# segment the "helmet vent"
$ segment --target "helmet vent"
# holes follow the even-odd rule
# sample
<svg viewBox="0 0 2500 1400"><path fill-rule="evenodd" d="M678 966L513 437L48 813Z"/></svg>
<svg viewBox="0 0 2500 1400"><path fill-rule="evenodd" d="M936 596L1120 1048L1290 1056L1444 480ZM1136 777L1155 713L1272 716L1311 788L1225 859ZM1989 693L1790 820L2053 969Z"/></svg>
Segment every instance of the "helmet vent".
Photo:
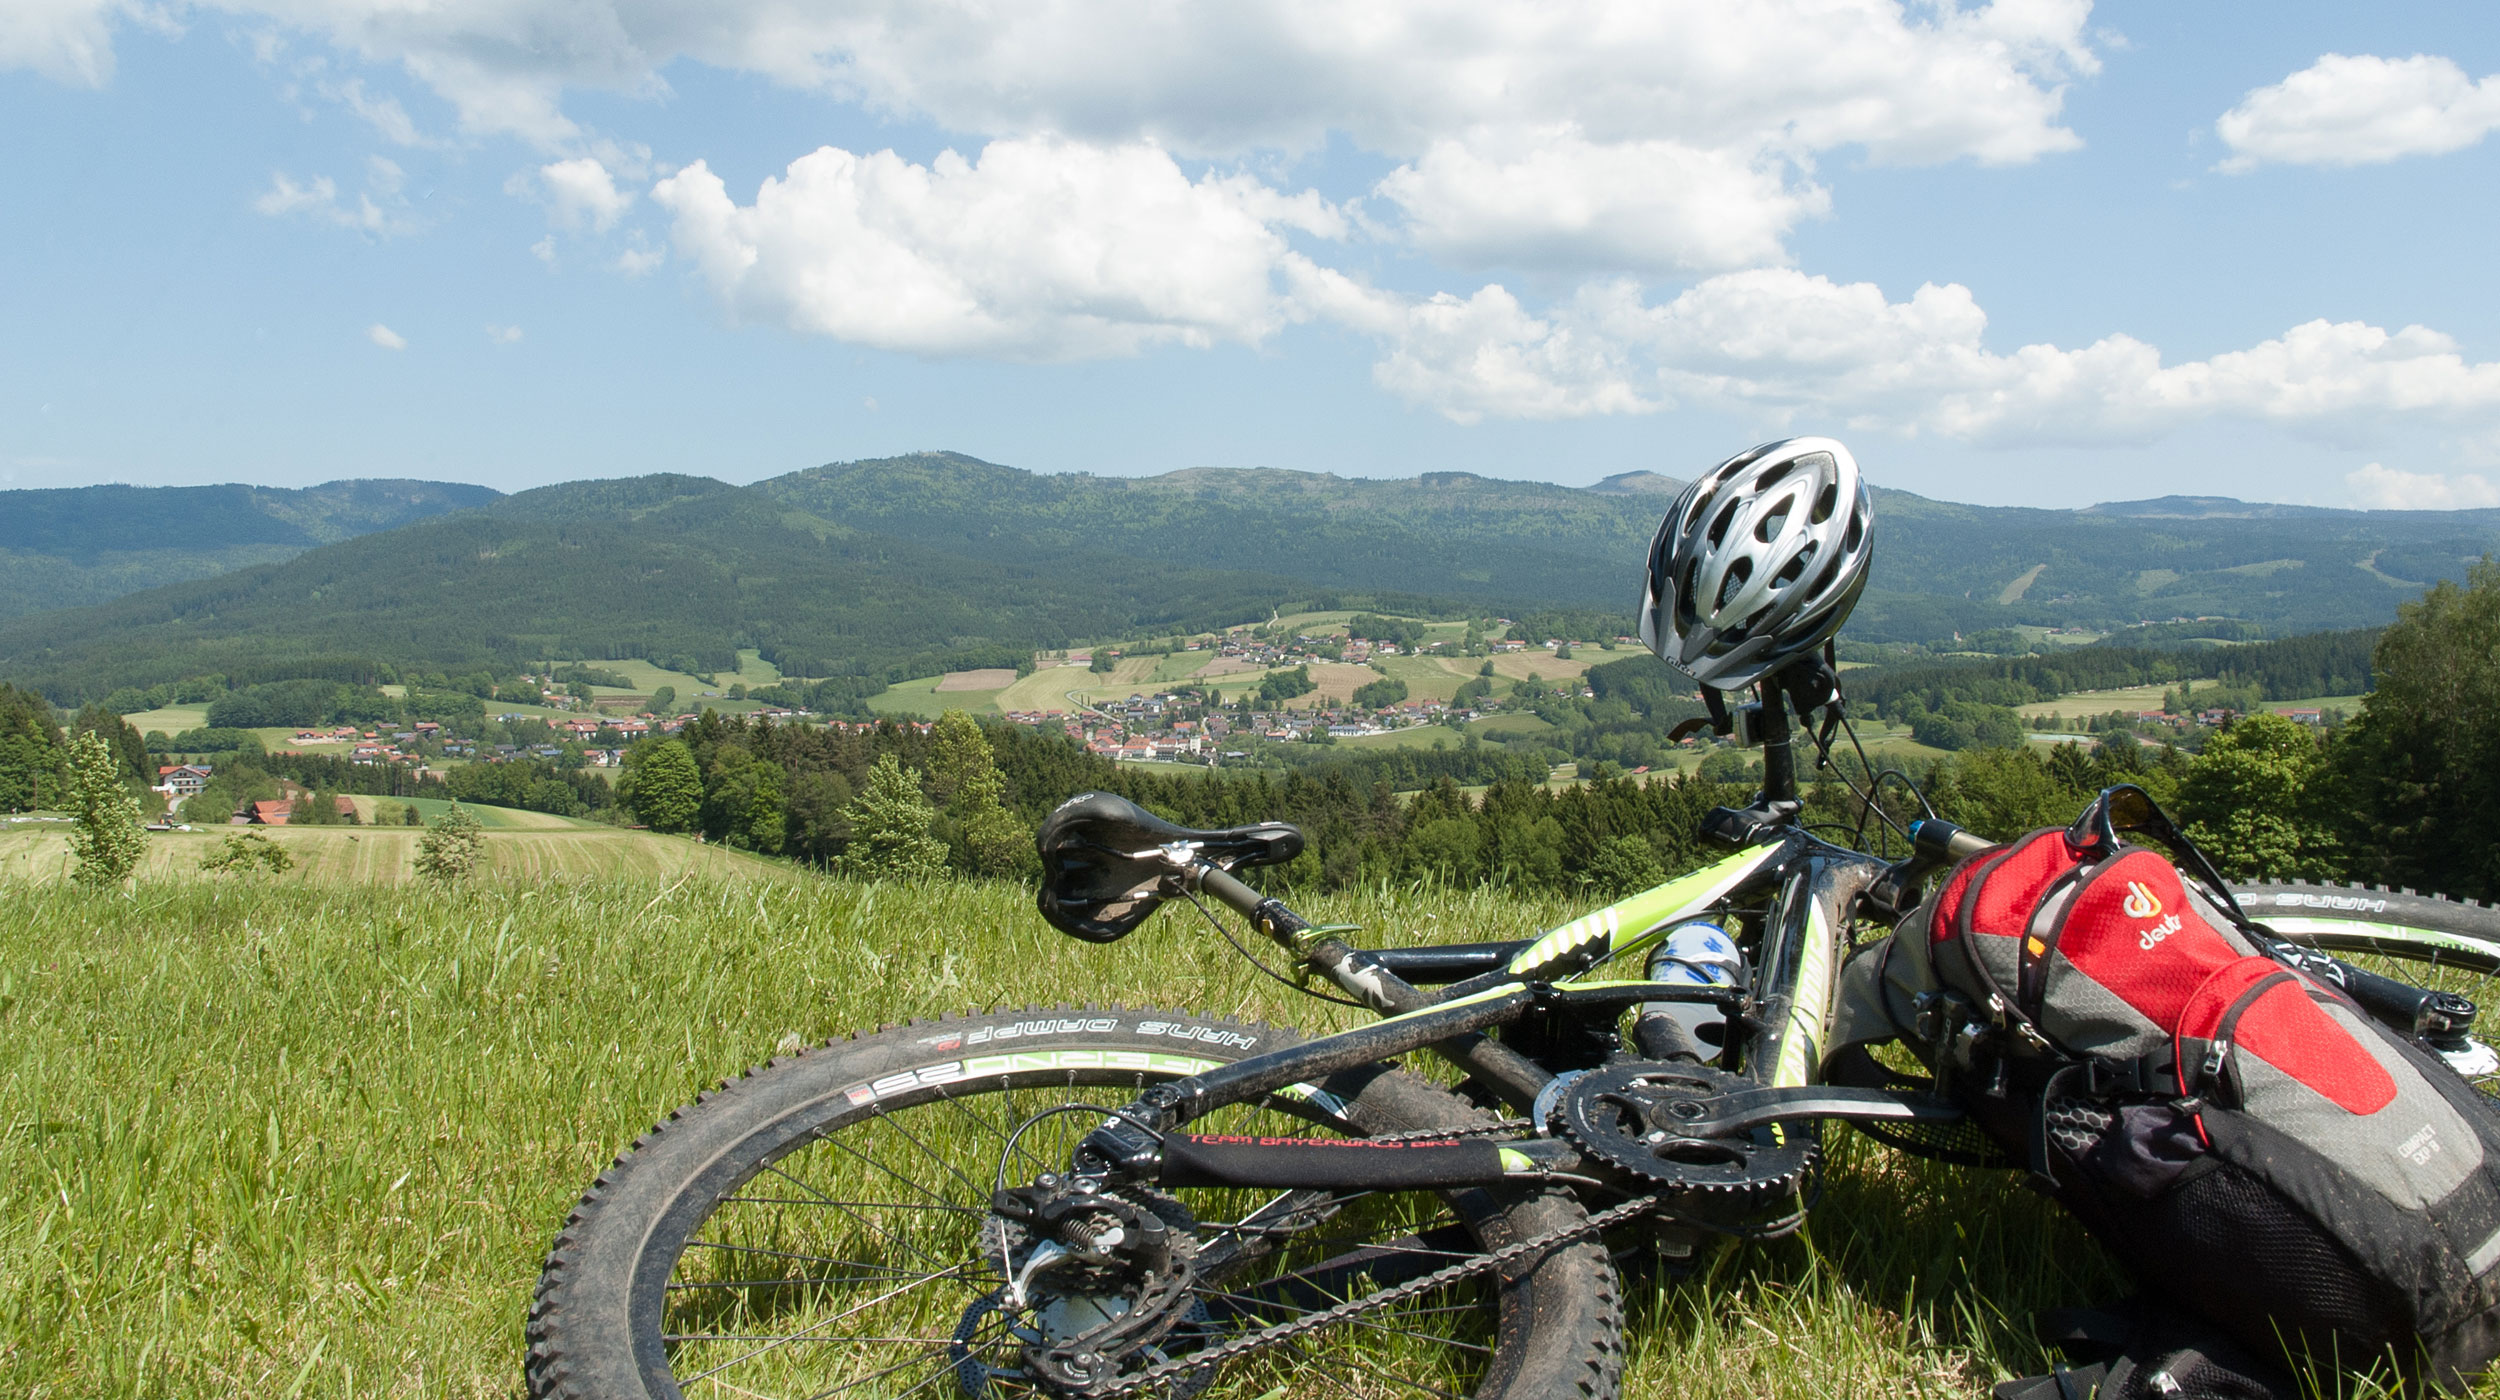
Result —
<svg viewBox="0 0 2500 1400"><path fill-rule="evenodd" d="M1731 563L1724 576L1718 595L1713 604L1714 610L1726 608L1731 598L1748 582L1753 571L1753 561L1749 558L1739 558Z"/></svg>
<svg viewBox="0 0 2500 1400"><path fill-rule="evenodd" d="M1837 498L1837 484L1832 482L1826 482L1818 494L1813 508L1809 515L1809 523L1816 525L1820 525L1829 520L1835 509Z"/></svg>
<svg viewBox="0 0 2500 1400"><path fill-rule="evenodd" d="M1709 543L1715 546L1722 543L1729 527L1741 507L1742 501L1729 501L1713 521L1707 536Z"/></svg>
<svg viewBox="0 0 2500 1400"><path fill-rule="evenodd" d="M1756 540L1764 543L1770 542L1786 523L1795 503L1795 499L1792 495L1777 502L1763 516L1753 532Z"/></svg>

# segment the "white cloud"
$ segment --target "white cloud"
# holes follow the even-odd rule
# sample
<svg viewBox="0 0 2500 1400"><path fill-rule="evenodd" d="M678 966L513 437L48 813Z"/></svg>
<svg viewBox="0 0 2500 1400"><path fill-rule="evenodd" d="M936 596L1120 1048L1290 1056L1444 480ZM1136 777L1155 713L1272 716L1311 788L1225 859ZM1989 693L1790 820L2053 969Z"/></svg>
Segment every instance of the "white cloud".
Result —
<svg viewBox="0 0 2500 1400"><path fill-rule="evenodd" d="M516 343L523 339L524 335L523 329L516 325L500 325L489 322L484 328L486 336L491 343L505 345Z"/></svg>
<svg viewBox="0 0 2500 1400"><path fill-rule="evenodd" d="M301 213L336 210L336 185L328 176L317 177L308 184L300 184L283 172L273 173L271 188L254 201L254 209L265 216L278 217Z"/></svg>
<svg viewBox="0 0 2500 1400"><path fill-rule="evenodd" d="M2386 162L2408 156L2442 154L2470 147L2500 125L2500 73L2475 82L2450 58L2419 54L2403 59L2329 54L2275 85L2254 90L2218 120L2215 129L2234 154L2218 168L2237 173L2264 163L2346 166Z"/></svg>
<svg viewBox="0 0 2500 1400"><path fill-rule="evenodd" d="M866 0L834 7L745 0L677 7L630 0L516 0L495 4L410 4L405 0L220 0L369 63L395 64L451 105L464 132L513 135L556 156L605 158L613 146L564 111L568 92L663 94L668 65L686 59L835 95L949 130L1122 149L1146 143L1195 159L1316 150L1335 132L1399 165L1383 196L1410 215L1423 246L1461 259L1562 267L1722 269L1783 258L1782 236L1828 201L1809 173L1817 153L1860 148L1877 161L2018 163L2080 144L2061 119L2064 84L2099 67L2085 33L2089 0L2001 0L1978 6L1874 0L1567 0L1533 6L1510 0L1204 0L1080 0L1041 6L1014 0ZM402 107L352 81L324 87L396 142L420 139ZM18 0L76 16L91 50L109 60L110 10L64 0ZM1615 190L1550 197L1574 172L1625 182Z"/></svg>
<svg viewBox="0 0 2500 1400"><path fill-rule="evenodd" d="M324 94L346 106L388 140L403 147L413 147L427 144L397 97L368 95L362 79L351 79L342 83L324 85Z"/></svg>
<svg viewBox="0 0 2500 1400"><path fill-rule="evenodd" d="M1472 423L1486 417L1549 419L1652 410L1662 405L1635 388L1636 367L1627 363L1623 348L1600 333L1531 316L1505 288L1490 285L1464 300L1446 293L1406 308L1389 330L1390 352L1374 367L1374 381L1394 395L1431 407L1457 422Z"/></svg>
<svg viewBox="0 0 2500 1400"><path fill-rule="evenodd" d="M1434 143L1417 162L1400 167L1379 183L1379 193L1403 208L1415 243L1443 260L1470 265L1505 263L1557 268L1717 271L1785 260L1784 237L1799 219L1828 213L1829 195L1816 185L1792 183L1778 163L1666 141L1591 142L1575 128L1527 133L1482 133Z"/></svg>
<svg viewBox="0 0 2500 1400"><path fill-rule="evenodd" d="M657 183L652 197L673 215L672 241L738 315L890 350L1048 359L1127 354L1151 344L1257 343L1300 314L1289 285L1322 275L1289 248L1279 227L1342 233L1343 217L1314 195L1286 197L1244 176L1188 177L1167 153L1146 144L1109 148L1043 139L991 143L974 163L949 150L924 167L886 151L862 156L828 146L790 164L784 178L765 180L751 206L734 203L719 177L700 161Z"/></svg>
<svg viewBox="0 0 2500 1400"><path fill-rule="evenodd" d="M352 205L341 202L336 182L327 176L317 176L304 183L283 172L273 172L271 186L253 201L255 211L274 218L300 217L325 226L353 229L375 237L389 237L412 232L416 227L402 195L405 174L396 163L378 156L368 158L366 187Z"/></svg>
<svg viewBox="0 0 2500 1400"><path fill-rule="evenodd" d="M2468 473L2451 476L2433 473L2409 473L2372 462L2346 475L2345 480L2357 502L2366 509L2412 510L2441 510L2500 506L2500 488L2481 475Z"/></svg>
<svg viewBox="0 0 2500 1400"><path fill-rule="evenodd" d="M112 29L131 8L124 0L11 0L0 8L0 70L25 67L61 83L100 88L113 74Z"/></svg>
<svg viewBox="0 0 2500 1400"><path fill-rule="evenodd" d="M408 343L406 339L386 325L377 322L371 325L366 332L368 340L377 347L392 351L400 351L405 349Z"/></svg>
<svg viewBox="0 0 2500 1400"><path fill-rule="evenodd" d="M563 227L603 232L613 227L637 197L633 191L620 189L608 168L597 158L584 156L541 165L536 173L547 195L554 218Z"/></svg>
<svg viewBox="0 0 2500 1400"><path fill-rule="evenodd" d="M1808 415L1853 427L2002 444L2145 442L2199 420L2231 418L2296 426L2350 427L2398 413L2471 424L2500 418L2500 363L2469 363L2451 338L2417 325L2392 332L2362 323L2313 321L2244 350L2166 366L2154 346L2117 334L2073 350L2037 343L2001 355L1984 345L1986 317L1967 287L1927 285L1897 304L1871 283L1842 284L1780 268L1711 277L1664 304L1649 304L1631 282L1595 284L1542 318L1530 317L1498 286L1463 302L1445 296L1413 309L1402 324L1373 323L1390 345L1377 373L1383 387L1463 421L1481 414L1540 417L1631 411L1690 401L1780 419Z"/></svg>
<svg viewBox="0 0 2500 1400"><path fill-rule="evenodd" d="M626 248L619 253L614 264L616 270L630 277L640 277L655 271L666 262L665 249Z"/></svg>

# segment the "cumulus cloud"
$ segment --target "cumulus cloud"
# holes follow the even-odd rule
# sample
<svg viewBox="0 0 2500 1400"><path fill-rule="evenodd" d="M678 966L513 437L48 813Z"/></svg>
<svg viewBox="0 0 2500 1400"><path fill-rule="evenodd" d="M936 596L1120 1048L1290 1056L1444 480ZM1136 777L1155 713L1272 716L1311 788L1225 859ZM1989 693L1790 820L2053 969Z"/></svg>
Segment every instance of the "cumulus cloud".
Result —
<svg viewBox="0 0 2500 1400"><path fill-rule="evenodd" d="M492 343L501 345L517 343L524 338L523 329L516 325L503 325L488 323L484 328L487 339Z"/></svg>
<svg viewBox="0 0 2500 1400"><path fill-rule="evenodd" d="M863 155L827 146L790 164L783 178L765 180L752 204L736 204L721 179L700 161L657 183L652 198L673 215L672 242L739 316L864 344L925 354L985 354L1041 360L1124 354L1151 344L1256 343L1299 314L1287 284L1316 279L1318 271L1290 249L1280 228L1342 233L1343 217L1315 195L1284 196L1243 175L1189 178L1168 154L1148 144L1109 148L1039 139L994 142L973 161L949 150L924 167L886 151Z"/></svg>
<svg viewBox="0 0 2500 1400"><path fill-rule="evenodd" d="M637 197L632 190L620 189L608 168L597 158L584 156L553 162L538 167L537 175L555 220L564 227L604 232L615 225Z"/></svg>
<svg viewBox="0 0 2500 1400"><path fill-rule="evenodd" d="M67 85L101 87L113 74L112 29L133 8L122 0L12 0L0 9L0 70L25 67Z"/></svg>
<svg viewBox="0 0 2500 1400"><path fill-rule="evenodd" d="M824 92L951 130L1015 139L1047 135L1112 151L1146 143L1197 160L1316 150L1335 132L1397 164L1382 205L1406 212L1426 249L1470 262L1705 271L1782 260L1781 237L1828 202L1809 174L1816 153L1856 148L1878 161L2018 163L2080 144L2061 118L2064 84L2098 69L2085 33L2089 0L1996 0L1988 5L1904 5L1895 0L1567 0L1535 6L1500 0L1383 0L1355 7L1315 0L1086 0L1040 6L1009 0L874 0L812 8L765 0L660 7L627 0L519 0L493 5L410 5L401 0L222 0L368 63L394 64L446 101L468 133L512 135L559 156L601 155L604 140L564 111L568 92L664 94L669 64L685 59ZM89 0L25 0L37 13L71 15L88 51L108 61L112 10ZM332 92L396 142L419 139L404 110L354 83ZM1552 192L1577 172L1616 183L1557 203Z"/></svg>
<svg viewBox="0 0 2500 1400"><path fill-rule="evenodd" d="M2418 54L2404 59L2329 54L2275 85L2254 90L2216 122L2216 131L2234 154L2218 168L2239 173L2263 163L2348 166L2391 161L2408 156L2442 154L2472 146L2500 124L2500 73L2475 82L2450 58Z"/></svg>
<svg viewBox="0 0 2500 1400"><path fill-rule="evenodd" d="M1985 345L1986 314L1966 287L1926 285L1898 303L1872 283L1844 284L1786 269L1758 269L1706 279L1665 303L1648 303L1630 281L1592 286L1542 318L1530 317L1500 288L1423 304L1382 334L1391 343L1377 373L1384 388L1461 420L1487 413L1539 417L1635 411L1687 401L1779 418L1805 412L1866 428L2001 444L2146 442L2196 421L2227 417L2295 426L2348 424L2392 413L2471 423L2500 416L2500 363L2469 363L2451 338L2418 325L2392 331L2358 322L2313 321L2246 349L2166 366L2156 347L2118 334L2072 350L2039 343L1999 354Z"/></svg>
<svg viewBox="0 0 2500 1400"><path fill-rule="evenodd" d="M2413 510L2441 510L2500 506L2500 488L2479 474L2468 473L2453 475L2405 472L2372 462L2346 475L2345 480L2357 502L2367 509Z"/></svg>
<svg viewBox="0 0 2500 1400"><path fill-rule="evenodd" d="M391 351L401 351L407 347L408 341L401 335L384 324L378 322L371 325L366 333L368 339L375 347Z"/></svg>
<svg viewBox="0 0 2500 1400"><path fill-rule="evenodd" d="M1415 243L1443 260L1464 265L1504 263L1554 268L1713 271L1786 261L1784 238L1799 219L1828 213L1829 195L1819 187L1790 180L1781 165L1727 150L1709 150L1671 141L1592 142L1575 128L1528 132L1482 132L1434 143L1417 161L1394 170L1376 188L1404 212Z"/></svg>

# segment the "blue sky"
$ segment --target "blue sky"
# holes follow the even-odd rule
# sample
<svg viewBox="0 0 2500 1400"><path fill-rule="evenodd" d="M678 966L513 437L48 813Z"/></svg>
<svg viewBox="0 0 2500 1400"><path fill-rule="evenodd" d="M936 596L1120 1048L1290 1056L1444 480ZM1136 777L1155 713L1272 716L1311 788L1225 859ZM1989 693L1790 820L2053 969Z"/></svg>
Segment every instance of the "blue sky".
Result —
<svg viewBox="0 0 2500 1400"><path fill-rule="evenodd" d="M1686 475L1753 441L1799 431L1842 435L1878 481L1949 499L2061 506L2179 492L2372 507L2500 505L2500 311L2492 254L2500 181L2500 32L2486 5L1760 3L1064 4L637 5L629 0L176 4L19 0L0 21L0 119L15 194L0 210L0 486L425 477L519 487L666 469L747 481L830 461L944 447L1035 470L1136 474L1193 466L1274 466L1380 476L1450 468L1579 484L1633 468Z"/></svg>

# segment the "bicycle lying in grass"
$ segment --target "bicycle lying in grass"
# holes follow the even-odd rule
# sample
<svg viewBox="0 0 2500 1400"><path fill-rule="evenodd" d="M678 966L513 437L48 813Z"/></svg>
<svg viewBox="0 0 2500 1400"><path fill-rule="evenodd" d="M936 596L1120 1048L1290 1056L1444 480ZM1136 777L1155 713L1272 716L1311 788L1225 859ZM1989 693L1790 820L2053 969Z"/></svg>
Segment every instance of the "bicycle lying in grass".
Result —
<svg viewBox="0 0 2500 1400"><path fill-rule="evenodd" d="M1992 1151L1930 1082L1884 1069L1833 1082L1839 971L1853 944L1902 920L1934 873L1988 842L1932 817L1907 824L1898 860L1819 836L1802 823L1791 720L1832 701L1824 726L1804 730L1826 764L1839 714L1829 672L1794 666L1754 680L1755 702L1720 719L1765 758L1760 797L1703 822L1732 855L1529 939L1392 949L1358 947L1349 928L1315 926L1237 874L1298 855L1303 837L1285 824L1185 830L1107 794L1071 799L1042 826L1043 911L1062 932L1105 943L1131 933L1167 900L1236 914L1310 979L1378 1017L1322 1037L1177 1010L1090 1006L998 1011L886 1028L778 1060L704 1097L640 1140L585 1195L558 1237L530 1311L527 1378L537 1397L927 1396L1615 1395L1623 1356L1616 1257L1688 1260L1715 1238L1762 1238L1795 1229L1812 1197L1823 1124L1837 1119L1902 1148L1973 1160ZM2477 1038L2479 980L2500 971L2500 911L2407 893L2261 883L2233 891L2293 956L2339 980L2359 1004L2485 1081L2499 1065ZM1449 1062L1460 1081L1449 1089L1389 1063L1422 1052Z"/></svg>
<svg viewBox="0 0 2500 1400"><path fill-rule="evenodd" d="M557 1243L532 1312L529 1378L538 1396L767 1395L1263 1395L1313 1367L1364 1394L1611 1395L1621 1348L1610 1244L1686 1255L1712 1234L1769 1235L1795 1224L1817 1162L1817 1123L1840 1118L1899 1145L1959 1151L1955 1110L1920 1091L1822 1084L1822 1051L1849 932L1897 918L1927 874L1976 839L1940 821L1915 823L1911 856L1891 863L1824 840L1795 824L1784 745L1770 734L1765 801L1710 818L1736 854L1529 940L1366 951L1250 888L1231 872L1295 855L1301 836L1284 825L1185 831L1107 795L1072 802L1046 828L1060 918L1086 937L1119 937L1170 897L1219 903L1381 1020L1331 1037L1168 1010L1031 1008L892 1027L779 1060L702 1099L645 1138L587 1194ZM2500 910L2405 893L2297 884L2238 885L2240 900L2288 943L2410 967L2405 983L2352 970L2378 1010L2472 1055L2475 1008L2454 995L2500 969ZM1696 960L1663 957L1676 930L1725 929L1750 975L1695 981ZM1439 1054L1467 1074L1459 1094L1383 1064L1419 1050ZM1655 1058L1706 1036L1707 1063Z"/></svg>

